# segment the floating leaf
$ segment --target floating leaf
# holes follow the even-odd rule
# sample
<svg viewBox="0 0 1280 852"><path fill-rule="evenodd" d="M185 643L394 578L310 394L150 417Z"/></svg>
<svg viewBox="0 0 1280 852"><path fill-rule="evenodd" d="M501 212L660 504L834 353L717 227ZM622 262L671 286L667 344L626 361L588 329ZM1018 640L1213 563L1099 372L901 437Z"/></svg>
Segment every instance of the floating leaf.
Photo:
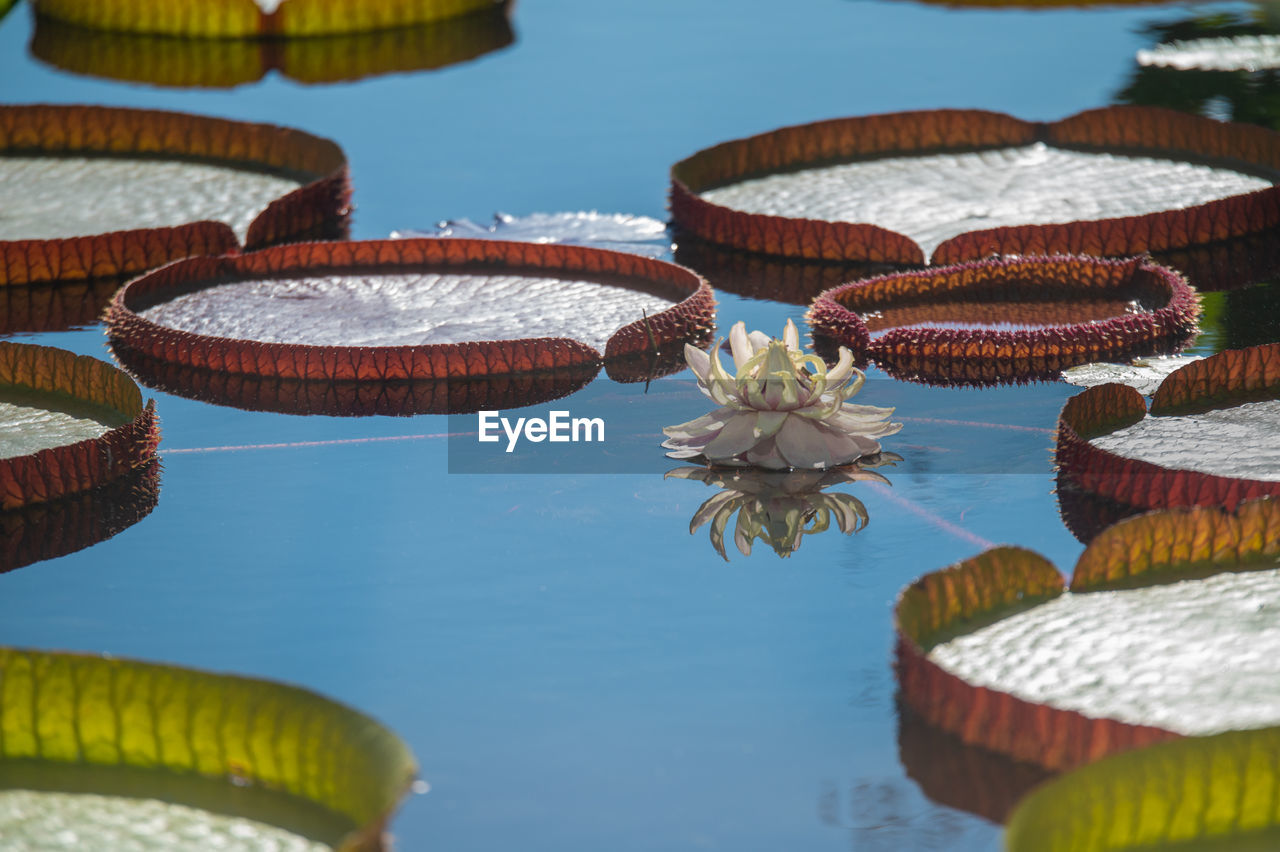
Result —
<svg viewBox="0 0 1280 852"><path fill-rule="evenodd" d="M856 358L871 358L895 376L926 381L987 383L1057 377L1061 370L1092 361L1156 352L1184 345L1195 330L1199 310L1195 292L1173 271L1141 258L1119 261L1064 256L1005 258L887 275L849 283L820 294L807 314L815 337L826 337L853 350Z"/></svg>
<svg viewBox="0 0 1280 852"><path fill-rule="evenodd" d="M11 428L0 431L0 509L11 509L55 499L99 486L151 462L160 437L153 402L144 407L138 387L124 372L96 359L49 347L0 341L0 423Z"/></svg>
<svg viewBox="0 0 1280 852"><path fill-rule="evenodd" d="M1200 360L1201 356L1185 356L1164 356L1136 359L1128 363L1120 364L1100 362L1081 365L1063 371L1062 378L1070 384L1086 388L1109 383L1123 384L1133 388L1145 396L1151 395L1169 373L1193 361Z"/></svg>
<svg viewBox="0 0 1280 852"><path fill-rule="evenodd" d="M179 6L160 0L102 0L89 4L72 0L31 0L37 13L80 26L101 30L201 37L315 36L395 28L426 23L484 10L499 4L499 0L412 0L396 3L369 3L358 0L188 0Z"/></svg>
<svg viewBox="0 0 1280 852"><path fill-rule="evenodd" d="M66 555L106 540L146 517L157 504L159 492L159 461L154 459L144 466L123 475L102 486L55 500L0 512L0 574L37 562Z"/></svg>
<svg viewBox="0 0 1280 852"><path fill-rule="evenodd" d="M1280 781L1276 768L1280 760L1280 727L1228 732L1208 737L1191 737L1114 756L1076 770L1036 790L1021 803L1010 819L1005 845L1010 852L1074 850L1255 850L1274 849L1280 840L1280 818L1273 793Z"/></svg>
<svg viewBox="0 0 1280 852"><path fill-rule="evenodd" d="M920 264L930 252L934 263L952 263L1000 254L1078 253L1100 256L1125 256L1209 243L1275 227L1280 221L1280 191L1260 177L1207 165L1228 158L1265 173L1280 163L1280 134L1147 108L1114 107L1086 112L1051 124L1037 124L990 112L946 110L842 119L783 129L714 146L676 164L672 170L671 207L676 224L701 238L744 249L791 257ZM1064 196L1064 175L1070 175L1068 195Z"/></svg>
<svg viewBox="0 0 1280 852"><path fill-rule="evenodd" d="M461 239L404 240L286 246L234 257L188 259L141 278L119 291L108 313L108 333L114 342L154 359L212 371L288 379L373 381L471 378L599 364L598 345L609 359L654 351L664 344L704 334L714 318L714 298L707 284L682 267L633 255L579 247ZM587 337L591 344L564 336L568 332Z"/></svg>
<svg viewBox="0 0 1280 852"><path fill-rule="evenodd" d="M384 826L417 771L412 754L395 735L365 715L306 690L275 683L170 666L75 654L0 648L0 787L0 830L7 838L24 829L13 821L15 792L35 801L38 808L86 806L82 793L106 794L116 800L89 799L89 804L127 813L140 810L124 799L155 798L183 805L279 822L342 850L379 850ZM169 813L174 829L193 815ZM33 796L35 791L60 791L61 797ZM74 818L89 822L92 812Z"/></svg>
<svg viewBox="0 0 1280 852"><path fill-rule="evenodd" d="M163 112L97 107L53 106L0 106L0 174L11 190L0 242L0 285L108 278L136 274L186 256L224 253L244 245L254 249L282 241L345 233L349 191L345 158L334 143L292 129Z"/></svg>
<svg viewBox="0 0 1280 852"><path fill-rule="evenodd" d="M1002 547L925 577L904 591L898 602L899 677L904 699L928 720L967 741L1056 769L1069 768L1113 752L1185 734L1273 724L1277 715L1278 633L1265 613L1269 602L1280 597L1280 501L1244 503L1235 514L1208 508L1155 512L1121 521L1096 537L1078 561L1070 594L1057 594L1053 566L1029 551Z"/></svg>
<svg viewBox="0 0 1280 852"><path fill-rule="evenodd" d="M657 259L671 259L671 243L666 224L650 217L627 214L603 214L596 211L583 212L535 213L522 218L501 213L495 215L493 224L486 226L465 219L441 222L434 231L405 230L392 232L392 238L447 237L478 239L501 239L534 243L551 243L599 248L633 253Z"/></svg>
<svg viewBox="0 0 1280 852"><path fill-rule="evenodd" d="M1280 343L1240 350L1231 350L1185 365L1168 376L1154 394L1150 415L1141 396L1130 388L1112 384L1091 388L1066 403L1059 419L1056 459L1060 471L1081 489L1134 507L1217 506L1232 508L1244 500L1280 493L1273 437L1280 422Z"/></svg>
<svg viewBox="0 0 1280 852"><path fill-rule="evenodd" d="M267 41L245 38L174 38L170 36L100 31L66 23L53 18L37 16L30 49L34 57L63 70L96 77L174 87L230 87L256 82L272 71L306 84L345 82L391 73L436 69L467 61L511 45L515 39L504 6L494 5L475 12L440 21L353 34Z"/></svg>
<svg viewBox="0 0 1280 852"><path fill-rule="evenodd" d="M1102 531L1123 519L1144 512L1144 508L1131 506L1109 498L1099 496L1083 489L1064 473L1059 470L1055 485L1055 492L1058 499L1060 516L1068 530L1083 544L1088 544Z"/></svg>
<svg viewBox="0 0 1280 852"><path fill-rule="evenodd" d="M1138 65L1166 67L1182 70L1193 69L1211 71L1257 71L1263 69L1280 68L1280 34L1248 34L1228 37L1203 38L1158 45L1154 49L1137 51Z"/></svg>
<svg viewBox="0 0 1280 852"><path fill-rule="evenodd" d="M248 410L304 415L350 416L440 414L462 414L485 410L505 410L529 406L562 398L586 386L600 372L598 363L494 377L376 381L346 380L311 380L213 371L150 358L116 342L112 347L113 354L130 373L148 387L196 400Z"/></svg>

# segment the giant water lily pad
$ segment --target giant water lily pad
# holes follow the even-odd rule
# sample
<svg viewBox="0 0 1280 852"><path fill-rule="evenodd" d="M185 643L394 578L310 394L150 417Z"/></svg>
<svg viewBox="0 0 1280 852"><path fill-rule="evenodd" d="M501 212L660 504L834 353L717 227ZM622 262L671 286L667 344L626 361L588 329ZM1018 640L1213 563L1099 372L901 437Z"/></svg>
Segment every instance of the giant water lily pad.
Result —
<svg viewBox="0 0 1280 852"><path fill-rule="evenodd" d="M365 715L306 690L277 683L170 666L76 654L0 648L0 835L40 843L48 831L100 838L103 848L159 847L244 848L335 848L343 850L377 850L388 819L417 772L412 754L394 734Z"/></svg>
<svg viewBox="0 0 1280 852"><path fill-rule="evenodd" d="M396 238L439 237L478 239L500 239L524 242L574 245L634 253L653 258L667 260L671 258L671 244L666 224L650 217L631 214L604 213L592 211L537 213L519 217L497 212L491 224L480 224L467 219L443 221L430 231L408 229L391 233Z"/></svg>
<svg viewBox="0 0 1280 852"><path fill-rule="evenodd" d="M1155 392L1149 413L1141 394L1129 387L1112 383L1091 388L1066 402L1059 420L1056 459L1061 473L1083 490L1135 507L1155 508L1196 505L1233 507L1242 500L1271 495L1280 496L1280 462L1275 441L1280 419L1280 343L1229 351L1187 364L1167 376Z"/></svg>
<svg viewBox="0 0 1280 852"><path fill-rule="evenodd" d="M0 178L10 190L0 230L0 285L108 278L139 273L178 258L204 254L220 254L240 247L257 248L286 240L345 233L349 193L345 157L334 143L291 129L165 112L98 107L0 106Z"/></svg>
<svg viewBox="0 0 1280 852"><path fill-rule="evenodd" d="M1083 764L1112 752L1184 735L1270 725L1280 721L1280 634L1267 614L1270 603L1280 602L1280 502L1263 500L1242 504L1234 513L1203 507L1155 512L1122 521L1099 535L1079 558L1068 594L1055 568L1036 553L1004 546L920 579L901 594L897 607L899 680L904 700L931 722L974 743L1057 769Z"/></svg>
<svg viewBox="0 0 1280 852"><path fill-rule="evenodd" d="M385 74L435 69L467 61L513 44L514 37L504 5L492 5L472 13L433 22L351 34L268 41L245 38L173 38L169 36L101 31L38 16L30 47L33 56L57 68L96 77L174 87L232 87L258 81L272 71L302 83L313 84L352 81Z"/></svg>
<svg viewBox="0 0 1280 852"><path fill-rule="evenodd" d="M859 359L871 358L895 376L929 381L985 384L1057 377L1061 370L1083 363L1162 351L1184 345L1194 333L1199 310L1195 292L1174 271L1140 258L1121 261L1060 256L1007 258L887 275L848 283L820 294L811 307L807 317L815 337L826 337L850 349Z"/></svg>
<svg viewBox="0 0 1280 852"><path fill-rule="evenodd" d="M153 403L144 405L137 385L124 372L96 359L49 347L0 341L0 498L0 509L13 509L58 498L97 487L150 463L160 438Z"/></svg>
<svg viewBox="0 0 1280 852"><path fill-rule="evenodd" d="M711 289L694 274L674 265L629 254L570 246L459 239L406 239L352 243L323 243L282 247L234 257L188 259L136 280L118 293L107 315L112 342L156 360L219 372L290 379L371 381L474 378L599 364L601 360L637 355L704 334L715 316Z"/></svg>
<svg viewBox="0 0 1280 852"><path fill-rule="evenodd" d="M1005 845L1012 852L1054 852L1084 849L1118 852L1125 850L1230 850L1258 852L1275 848L1280 841L1280 817L1273 792L1280 783L1276 768L1280 761L1280 726L1257 730L1228 732L1208 737L1192 737L1116 755L1074 771L1033 792L1011 816Z"/></svg>
<svg viewBox="0 0 1280 852"><path fill-rule="evenodd" d="M402 2L365 2L361 0L190 0L176 5L166 0L103 0L86 4L77 0L32 0L36 12L69 23L102 30L202 37L275 37L316 36L402 27L445 19L490 8L504 0L406 0Z"/></svg>
<svg viewBox="0 0 1280 852"><path fill-rule="evenodd" d="M947 110L841 119L794 127L717 145L676 164L672 170L671 206L675 223L698 237L740 248L787 256L910 264L966 261L997 253L1126 256L1218 241L1273 227L1280 221L1280 191L1272 185L1280 162L1280 134L1254 127L1225 124L1157 109L1113 106L1042 125L990 112Z"/></svg>

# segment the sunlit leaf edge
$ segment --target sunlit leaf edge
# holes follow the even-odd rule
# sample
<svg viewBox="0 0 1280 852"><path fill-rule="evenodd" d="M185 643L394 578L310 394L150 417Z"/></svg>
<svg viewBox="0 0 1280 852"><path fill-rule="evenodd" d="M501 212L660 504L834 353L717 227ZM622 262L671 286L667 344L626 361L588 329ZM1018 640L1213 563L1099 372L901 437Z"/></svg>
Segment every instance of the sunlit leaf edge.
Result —
<svg viewBox="0 0 1280 852"><path fill-rule="evenodd" d="M110 339L153 359L213 371L292 379L377 381L482 377L600 364L602 355L587 344L566 338L523 339L414 346L353 347L280 344L206 336L163 327L144 319L136 312L177 292L233 280L290 273L391 272L402 269L445 268L463 271L515 270L598 276L618 284L656 288L681 300L670 308L622 327L607 340L605 362L658 350L666 343L697 338L711 328L715 313L715 297L706 282L684 267L627 253L565 245L465 239L398 239L375 241L292 244L240 255L182 260L135 280L118 292L106 314Z"/></svg>
<svg viewBox="0 0 1280 852"><path fill-rule="evenodd" d="M746 213L708 202L698 193L725 184L785 169L818 166L872 156L923 154L1023 145L1041 141L1074 149L1236 162L1272 170L1280 163L1280 134L1259 127L1221 122L1154 107L1114 106L1088 111L1051 123L1031 123L1004 114L974 110L937 110L844 118L788 127L706 148L675 164L671 170L670 206L675 224L701 238L737 248L781 256L921 265L925 260L922 249L909 237L877 226ZM1052 225L1028 225L965 233L946 240L933 253L932 264L951 264L999 254L1078 254L1118 257L1171 250L1225 240L1276 227L1280 222L1280 186L1193 206L1144 215Z"/></svg>
<svg viewBox="0 0 1280 852"><path fill-rule="evenodd" d="M1005 845L1010 852L1063 852L1082 849L1101 850L1209 849L1228 848L1234 838L1252 849L1273 848L1280 830L1280 813L1276 809L1277 767L1280 762L1280 726L1243 731L1233 731L1202 737L1187 737L1109 757L1048 782L1027 796L1010 816Z"/></svg>
<svg viewBox="0 0 1280 852"><path fill-rule="evenodd" d="M930 647L1046 601L1063 592L1061 577L1046 559L1030 551L1005 545L922 577L901 592L895 610L898 682L902 699L928 722L971 743L1054 769L1070 768L1114 752L1178 736L1163 729L1120 722L1024 700L999 690L974 686L927 659ZM1280 553L1280 500L1258 500L1242 504L1233 512L1211 507L1155 511L1122 520L1093 538L1077 561L1070 591L1078 595L1105 589L1148 587L1229 572L1273 568Z"/></svg>
<svg viewBox="0 0 1280 852"><path fill-rule="evenodd" d="M1056 467L1076 488L1140 509L1201 506L1219 506L1231 511L1243 501L1269 496L1280 497L1280 482L1230 477L1161 466L1099 448L1089 440L1133 424L1147 416L1145 401L1136 390L1115 383L1092 387L1066 401L1059 418L1055 454ZM1231 350L1185 365L1166 377L1154 397L1160 400L1160 414L1153 400L1151 416L1226 406L1260 398L1275 398L1280 392L1276 371L1280 345L1271 344L1243 350Z"/></svg>
<svg viewBox="0 0 1280 852"><path fill-rule="evenodd" d="M894 374L942 382L957 381L976 383L1052 378L1065 368L1101 360L1112 360L1179 347L1196 331L1199 314L1198 296L1178 273L1144 258L1113 260L1079 256L1029 257L992 259L890 274L843 284L817 296L806 315L815 337L827 337L849 348L857 358L871 358ZM1114 297L1118 291L1139 286L1166 301L1151 313L1121 314L1105 320L1010 331L994 329L894 328L873 340L861 315L902 305L927 305L934 299L952 298L961 293L986 298L998 294L1005 303L1032 296L1040 287L1062 293L1064 297Z"/></svg>
<svg viewBox="0 0 1280 852"><path fill-rule="evenodd" d="M344 231L350 210L350 187L345 156L335 143L295 129L163 111L93 106L39 105L0 105L0 155L78 154L188 157L240 167L281 170L307 177L308 183L272 202L250 225L245 247L257 248L289 240ZM241 248L229 226L219 222L204 221L168 227L128 230L67 238L0 241L0 286L101 278L138 274L183 257L221 254Z"/></svg>
<svg viewBox="0 0 1280 852"><path fill-rule="evenodd" d="M1027 701L1001 691L972 685L927 658L928 649L934 644L1058 596L1064 589L1063 579L1052 564L1034 552L1005 545L920 578L901 592L895 608L896 643L895 666L900 696L925 722L958 736L965 742L1056 770L1087 763L1109 753L1174 737L1173 733L1157 728L1129 724Z"/></svg>
<svg viewBox="0 0 1280 852"><path fill-rule="evenodd" d="M1169 374L1161 383L1152 398L1151 414L1158 416L1220 408L1252 401L1280 398L1280 342L1236 350L1227 350L1188 364Z"/></svg>
<svg viewBox="0 0 1280 852"><path fill-rule="evenodd" d="M84 3L77 0L32 0L37 13L82 26L101 30L160 34L174 36L233 38L258 37L303 37L394 28L440 20L486 9L506 0L417 0L369 3L358 0L285 0L272 12L263 12L254 0L192 0L179 4L158 0L103 0L93 3Z"/></svg>
<svg viewBox="0 0 1280 852"><path fill-rule="evenodd" d="M139 388L126 373L103 361L56 348L0 340L0 385L65 396L114 410L130 421L98 437L25 455L0 459L0 509L8 510L55 499L102 485L148 463L153 458L161 436L153 400L143 405Z"/></svg>
<svg viewBox="0 0 1280 852"><path fill-rule="evenodd" d="M74 653L0 647L0 758L10 761L35 760L59 765L118 766L194 775L291 794L349 818L356 828L339 844L343 850L380 849L380 834L417 773L416 761L407 746L395 734L365 714L306 689L270 681L160 664Z"/></svg>
<svg viewBox="0 0 1280 852"><path fill-rule="evenodd" d="M112 344L112 355L143 385L182 397L245 410L304 415L350 416L409 416L421 414L464 414L484 410L513 409L542 403L565 397L586 386L599 373L599 363L595 363L508 375L473 378L370 381L284 378L279 376L257 376L191 367L150 357L118 342Z"/></svg>
<svg viewBox="0 0 1280 852"><path fill-rule="evenodd" d="M70 554L106 540L145 518L155 507L159 499L160 469L159 459L154 458L143 466L120 476L103 485L54 500L0 512L0 574L38 562Z"/></svg>
<svg viewBox="0 0 1280 852"><path fill-rule="evenodd" d="M142 33L112 32L93 29L37 15L29 50L36 59L62 70L93 77L181 88L229 88L257 81L272 71L305 84L349 82L390 73L438 69L467 61L513 44L514 37L504 5L496 5L476 12L422 24L348 34L267 41L248 38L183 38Z"/></svg>

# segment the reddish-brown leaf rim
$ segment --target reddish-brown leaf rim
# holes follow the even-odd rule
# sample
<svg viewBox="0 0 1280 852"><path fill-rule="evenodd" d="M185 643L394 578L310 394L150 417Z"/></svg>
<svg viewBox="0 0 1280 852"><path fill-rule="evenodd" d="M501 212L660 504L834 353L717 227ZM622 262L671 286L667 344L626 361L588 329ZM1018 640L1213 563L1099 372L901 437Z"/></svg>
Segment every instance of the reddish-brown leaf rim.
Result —
<svg viewBox="0 0 1280 852"><path fill-rule="evenodd" d="M857 358L871 358L896 376L938 381L1009 381L1052 377L1071 366L1175 348L1195 331L1200 308L1195 292L1178 273L1143 258L1108 260L1089 257L1054 256L1002 258L894 274L852 282L819 294L806 315L815 337L824 336L850 349ZM1038 324L1051 316L1063 324L1020 330L896 327L872 340L869 327L946 318ZM1122 313L1123 305L1138 295L1158 308L1141 313ZM1109 319L1097 320L1098 309L1079 300L1110 304L1117 310Z"/></svg>
<svg viewBox="0 0 1280 852"><path fill-rule="evenodd" d="M106 540L146 517L159 501L160 463L154 458L141 467L125 474L100 487L51 501L0 512L0 574L38 562L69 554Z"/></svg>
<svg viewBox="0 0 1280 852"><path fill-rule="evenodd" d="M520 271L538 274L573 274L661 292L681 301L655 315L625 325L609 338L603 358L609 360L648 353L667 343L694 338L708 330L714 319L714 295L704 280L681 266L625 253L563 245L463 239L404 239L376 241L294 244L236 256L182 260L135 280L118 292L107 312L108 333L114 342L156 360L210 371L286 379L378 381L473 378L599 365L602 355L585 343L566 338L521 339L412 346L352 347L284 344L206 336L159 326L137 312L180 293L233 281L301 273L390 273L403 270Z"/></svg>
<svg viewBox="0 0 1280 852"><path fill-rule="evenodd" d="M47 449L28 455L0 458L0 509L8 510L52 500L103 485L152 461L159 441L159 429L153 401L143 405L139 388L127 374L105 362L50 347L0 341L0 385L45 393L62 394L117 411L131 420L96 438Z"/></svg>
<svg viewBox="0 0 1280 852"><path fill-rule="evenodd" d="M1025 549L1002 546L920 578L900 594L894 614L897 633L897 672L902 700L928 723L956 735L966 742L1055 770L1070 769L1112 753L1179 737L1176 733L1156 727L1136 725L1026 701L996 689L973 686L927 658L932 646L1058 596L1064 590L1061 576L1045 558ZM1120 521L1099 534L1079 557L1071 583L1072 593L1163 584L1225 572L1273 568L1280 553L1280 500L1262 499L1241 504L1233 513L1212 506L1151 512Z"/></svg>
<svg viewBox="0 0 1280 852"><path fill-rule="evenodd" d="M35 12L82 26L103 30L184 36L231 38L316 36L409 26L453 17L490 8L499 0L407 0L403 2L369 3L358 0L284 0L273 12L264 12L254 0L190 0L179 5L163 0L99 0L90 4L73 0L34 0Z"/></svg>
<svg viewBox="0 0 1280 852"><path fill-rule="evenodd" d="M88 76L174 87L228 88L258 81L272 71L306 84L353 81L386 74L436 69L463 62L511 45L515 39L503 4L436 22L352 34L293 39L187 38L96 30L37 15L29 50L34 57L57 68Z"/></svg>
<svg viewBox="0 0 1280 852"><path fill-rule="evenodd" d="M1158 728L1133 725L1030 702L1001 691L972 685L929 660L926 652L939 639L967 631L1063 593L1063 578L1043 557L1022 548L999 547L921 578L901 592L895 611L897 635L896 670L901 698L930 725L957 735L962 741L1056 770L1072 768L1117 751L1174 738L1178 735Z"/></svg>
<svg viewBox="0 0 1280 852"><path fill-rule="evenodd" d="M409 416L421 414L464 414L484 410L505 410L534 405L565 397L586 386L600 372L598 363L549 370L479 378L429 379L377 381L336 380L313 380L257 376L200 369L151 358L116 342L111 349L120 364L145 386L190 399L248 410L304 415L350 416Z"/></svg>
<svg viewBox="0 0 1280 852"><path fill-rule="evenodd" d="M1136 390L1122 385L1110 384L1090 388L1067 401L1059 417L1055 458L1060 474L1080 489L1130 506L1146 509L1200 506L1234 508L1244 501L1269 496L1280 497L1280 482L1228 477L1188 470L1167 468L1145 461L1127 458L1096 446L1089 440L1128 426L1148 416L1144 399ZM1185 366L1167 376L1153 398L1149 417L1204 410L1280 396L1280 344L1270 344L1242 350L1229 350Z"/></svg>
<svg viewBox="0 0 1280 852"><path fill-rule="evenodd" d="M998 113L970 110L942 110L844 118L791 127L715 145L672 166L670 202L674 223L697 237L741 249L791 257L919 265L925 261L922 249L907 236L870 224L857 224L746 213L708 202L698 193L726 184L775 172L883 156L921 155L1026 145L1037 141L1063 148L1215 162L1272 174L1280 167L1280 134L1259 127L1224 123L1159 108L1118 106L1084 112L1053 123L1033 123ZM1280 226L1280 188L1272 187L1187 208L1126 217L1048 225L1030 225L970 232L946 240L933 252L932 263L949 264L1001 254L1082 254L1117 257L1166 251L1240 237Z"/></svg>
<svg viewBox="0 0 1280 852"><path fill-rule="evenodd" d="M168 112L89 106L0 106L0 155L60 155L145 156L188 158L246 168L276 170L303 176L308 183L272 202L250 225L244 247L254 249L286 241L320 236L343 237L350 209L350 189L345 155L333 142L293 129ZM69 238L0 241L0 286L103 278L134 275L183 257L221 254L241 248L232 231L225 223L205 221L167 227L140 229Z"/></svg>

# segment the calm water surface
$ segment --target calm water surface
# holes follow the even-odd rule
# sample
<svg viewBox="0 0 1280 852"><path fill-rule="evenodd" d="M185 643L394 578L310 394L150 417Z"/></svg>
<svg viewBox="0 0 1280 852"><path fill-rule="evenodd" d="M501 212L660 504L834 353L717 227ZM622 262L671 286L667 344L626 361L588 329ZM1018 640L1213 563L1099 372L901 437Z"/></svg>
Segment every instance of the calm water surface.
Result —
<svg viewBox="0 0 1280 852"><path fill-rule="evenodd" d="M996 849L998 826L930 799L902 767L891 661L891 601L909 580L1000 541L1032 546L1068 570L1081 548L1060 521L1052 488L1051 429L1070 388L1062 383L976 391L904 385L875 372L861 401L896 405L907 427L885 445L905 459L887 472L892 487L846 486L864 502L871 522L860 534L810 536L788 561L763 546L725 563L688 520L712 491L698 482L667 480L657 430L701 412L683 377L626 387L601 379L559 407L586 411L604 396L636 413L620 431L653 434L650 458L620 473L449 474L449 441L437 436L450 430L448 417L334 419L251 413L154 392L163 422L164 489L153 515L101 545L0 577L0 643L94 651L274 678L310 687L371 712L402 735L418 755L430 792L407 800L393 825L400 850ZM909 2L662 0L523 0L513 12L514 44L459 66L309 87L278 75L228 91L166 89L107 81L58 70L28 55L33 20L22 3L0 25L0 73L7 102L91 103L165 108L292 125L340 142L352 162L358 239L451 218L590 208L663 217L669 164L716 141L826 117L923 108L977 106L1044 121L1110 103L1133 80L1144 27L1245 5L1158 5L1053 11L955 9ZM1276 338L1274 293L1216 299L1202 351ZM776 332L803 308L719 293L719 321ZM15 337L107 357L100 328Z"/></svg>

